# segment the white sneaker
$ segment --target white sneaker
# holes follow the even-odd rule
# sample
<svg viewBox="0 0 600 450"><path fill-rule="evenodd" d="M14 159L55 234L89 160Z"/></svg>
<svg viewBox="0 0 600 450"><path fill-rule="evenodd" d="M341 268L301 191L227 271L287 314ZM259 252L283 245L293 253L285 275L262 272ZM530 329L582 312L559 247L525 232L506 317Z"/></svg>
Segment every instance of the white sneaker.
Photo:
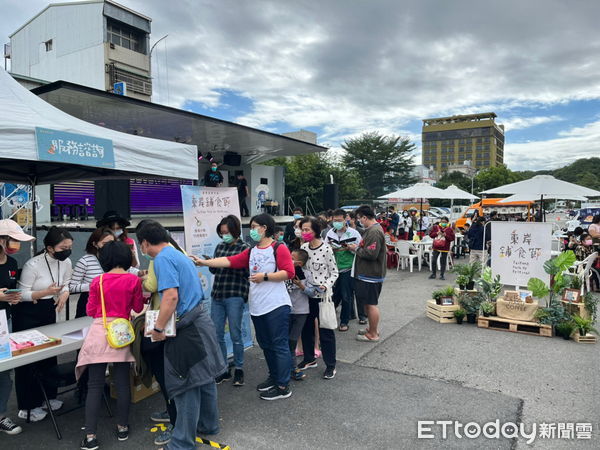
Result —
<svg viewBox="0 0 600 450"><path fill-rule="evenodd" d="M55 399L50 399L49 401L52 411L56 411L60 409L63 405L63 402L59 400ZM41 407L43 410L47 411L47 405L44 403Z"/></svg>
<svg viewBox="0 0 600 450"><path fill-rule="evenodd" d="M38 407L31 410L30 411L30 420L31 422L35 422L43 420L46 416L47 412ZM18 415L19 418L24 419L26 420L28 411L26 410L19 410Z"/></svg>

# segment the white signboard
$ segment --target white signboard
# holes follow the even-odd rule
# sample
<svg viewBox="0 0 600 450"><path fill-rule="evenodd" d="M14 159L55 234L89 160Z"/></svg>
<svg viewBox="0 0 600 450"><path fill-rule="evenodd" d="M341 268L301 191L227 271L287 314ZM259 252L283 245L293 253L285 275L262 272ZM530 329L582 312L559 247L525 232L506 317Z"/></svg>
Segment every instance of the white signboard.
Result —
<svg viewBox="0 0 600 450"><path fill-rule="evenodd" d="M493 222L486 227L486 234L491 226L491 264L493 275L500 275L502 284L526 287L529 279L535 277L540 279L547 283L551 282L549 276L544 270L543 263L551 258L552 224L548 223L516 222Z"/></svg>

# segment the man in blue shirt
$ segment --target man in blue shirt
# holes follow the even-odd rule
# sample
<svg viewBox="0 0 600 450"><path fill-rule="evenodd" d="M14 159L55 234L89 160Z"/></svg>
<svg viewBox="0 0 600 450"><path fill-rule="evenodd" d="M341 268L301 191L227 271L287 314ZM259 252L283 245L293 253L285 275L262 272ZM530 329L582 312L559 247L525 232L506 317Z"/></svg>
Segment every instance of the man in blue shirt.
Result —
<svg viewBox="0 0 600 450"><path fill-rule="evenodd" d="M136 232L142 254L154 261L154 268L161 297L160 311L152 335L153 341L165 341L164 356L165 383L168 397L176 403L177 417L168 446L168 450L195 449L195 438L197 434L215 434L219 432L219 419L215 378L227 369L217 341L215 328L209 315L202 307L203 292L195 265L187 256L169 245L169 234L158 222L150 222ZM167 338L164 329L169 319L175 312L177 317L176 336Z"/></svg>

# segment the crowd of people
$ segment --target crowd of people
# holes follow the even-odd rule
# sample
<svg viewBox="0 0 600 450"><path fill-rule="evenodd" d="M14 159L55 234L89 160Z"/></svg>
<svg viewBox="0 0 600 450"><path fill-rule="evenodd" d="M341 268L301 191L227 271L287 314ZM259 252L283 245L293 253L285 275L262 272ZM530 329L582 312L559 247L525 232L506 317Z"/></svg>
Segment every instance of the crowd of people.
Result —
<svg viewBox="0 0 600 450"><path fill-rule="evenodd" d="M277 228L273 217L262 213L250 219L249 242L244 241L240 221L234 214L223 218L215 231L221 239L211 258L187 255L158 221L144 220L135 227L136 241L126 235L130 222L115 212L108 212L88 238L85 255L72 266L73 236L63 228L51 227L44 238L41 252L25 263L19 278L17 264L11 255L20 250L20 243L33 240L12 219L0 220L0 309L6 310L13 332L53 324L72 294L79 294L75 317L89 316L94 320L77 355L76 375L85 403L85 433L80 448L86 450L99 449L97 430L107 364L111 364L117 396L117 439L123 441L129 437L130 367L145 368L159 383L165 402L165 410L151 414L152 421L170 423L166 430L156 435L155 443L165 449L194 449L196 435L211 435L220 432L216 385L232 379L233 386L244 387L244 348L241 329L244 310L247 303L257 340L268 366L265 381L256 386L262 400L279 400L292 396L291 380L304 380L307 371L318 367L318 356L322 356L324 367L322 378L329 381L336 376L336 332L348 332L352 318L367 327L357 329L356 340L376 343L379 339L379 314L378 301L386 271L386 246L384 232L370 206L361 206L351 215L340 209L315 217L305 216L301 210L295 211L294 220L285 231ZM48 405L53 411L62 408L54 381L57 358L51 358L15 369L15 387L20 418L36 422L46 418ZM9 371L0 373L0 431L16 435L23 430L7 416L7 403L13 387ZM137 337L133 344L115 348L106 338L107 330L120 319L132 320ZM207 266L214 275L209 313L204 301L210 294L202 289L196 266ZM340 307L340 323L334 326L319 313L325 303ZM159 311L150 336L146 336L139 320L147 309ZM233 345L233 362L229 368L225 340L226 322ZM167 324L176 317L176 335L166 335ZM149 262L147 271L139 269L138 253Z"/></svg>

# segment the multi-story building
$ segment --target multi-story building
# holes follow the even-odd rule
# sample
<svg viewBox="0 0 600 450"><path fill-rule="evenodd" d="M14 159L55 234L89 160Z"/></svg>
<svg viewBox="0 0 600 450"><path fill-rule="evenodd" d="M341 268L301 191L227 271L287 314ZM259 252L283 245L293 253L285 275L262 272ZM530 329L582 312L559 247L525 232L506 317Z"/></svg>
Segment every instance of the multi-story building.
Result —
<svg viewBox="0 0 600 450"><path fill-rule="evenodd" d="M151 19L141 14L109 0L90 0L77 2L50 4L10 36L10 48L11 72L16 75L49 81L63 80L106 91L113 92L115 83L125 82L126 95L143 100L151 100L152 90L149 41L151 29Z"/></svg>
<svg viewBox="0 0 600 450"><path fill-rule="evenodd" d="M477 170L502 165L504 160L504 126L495 123L496 113L488 113L465 115L460 115L448 117L424 119L422 131L422 164L428 167L432 166L440 174L447 172L450 166L461 165L466 161L471 161L471 166Z"/></svg>

